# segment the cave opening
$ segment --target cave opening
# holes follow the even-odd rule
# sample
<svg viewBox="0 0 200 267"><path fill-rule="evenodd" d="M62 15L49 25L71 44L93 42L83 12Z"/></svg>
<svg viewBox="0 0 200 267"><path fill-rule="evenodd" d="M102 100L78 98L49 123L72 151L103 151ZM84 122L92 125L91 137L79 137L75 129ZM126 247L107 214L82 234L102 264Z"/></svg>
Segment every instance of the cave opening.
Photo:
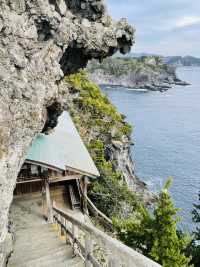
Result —
<svg viewBox="0 0 200 267"><path fill-rule="evenodd" d="M47 116L45 124L43 128L42 133L49 134L50 130L51 130L57 126L58 122L58 118L62 113L63 110L61 104L59 102L55 102L46 108L47 112Z"/></svg>
<svg viewBox="0 0 200 267"><path fill-rule="evenodd" d="M132 40L128 41L127 40L126 36L124 35L122 35L122 37L117 39L118 45L120 52L120 53L125 54L129 53L131 49L132 44Z"/></svg>
<svg viewBox="0 0 200 267"><path fill-rule="evenodd" d="M108 145L105 147L104 156L106 161L108 162L113 160L113 156L112 147Z"/></svg>
<svg viewBox="0 0 200 267"><path fill-rule="evenodd" d="M89 57L84 55L83 52L83 48L69 47L65 50L65 51L62 57L59 62L64 75L71 74L75 73L79 71L79 69L86 67L87 63L90 58Z"/></svg>
<svg viewBox="0 0 200 267"><path fill-rule="evenodd" d="M49 21L45 20L43 20L39 23L37 23L37 27L38 39L40 41L47 41L52 38L51 26L50 25Z"/></svg>

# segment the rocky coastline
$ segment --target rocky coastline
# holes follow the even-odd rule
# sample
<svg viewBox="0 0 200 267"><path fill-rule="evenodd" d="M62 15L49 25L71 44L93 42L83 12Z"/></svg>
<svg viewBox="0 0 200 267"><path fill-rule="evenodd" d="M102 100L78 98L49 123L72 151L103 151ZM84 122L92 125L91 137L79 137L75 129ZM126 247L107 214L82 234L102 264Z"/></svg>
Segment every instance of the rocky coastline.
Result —
<svg viewBox="0 0 200 267"><path fill-rule="evenodd" d="M183 81L177 77L176 71L175 67L163 63L162 59L158 57L147 57L138 59L116 58L107 59L101 63L94 61L90 62L88 66L88 70L90 79L94 82L98 84L104 85L117 86L128 88L149 90L154 91L160 91L162 92L171 89L174 85L185 86L190 84L184 81Z"/></svg>

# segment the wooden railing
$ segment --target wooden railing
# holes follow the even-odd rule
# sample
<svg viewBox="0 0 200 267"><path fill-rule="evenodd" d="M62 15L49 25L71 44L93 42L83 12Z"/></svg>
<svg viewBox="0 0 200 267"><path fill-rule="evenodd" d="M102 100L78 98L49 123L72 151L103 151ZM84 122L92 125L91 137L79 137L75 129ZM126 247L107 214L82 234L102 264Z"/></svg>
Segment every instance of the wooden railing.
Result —
<svg viewBox="0 0 200 267"><path fill-rule="evenodd" d="M113 227L112 220L111 220L103 213L99 210L98 209L93 203L86 195L85 197L87 202L87 206L90 212L95 218L96 220L101 222L105 227L111 229L109 230L113 229Z"/></svg>
<svg viewBox="0 0 200 267"><path fill-rule="evenodd" d="M162 267L156 263L139 253L126 246L119 241L114 239L98 229L92 225L84 222L76 218L75 216L56 207L55 203L53 203L54 222L60 225L61 234L65 233L65 234L70 236L71 242L73 250L76 255L76 250L79 250L84 258L86 267L99 267L103 266L116 267L124 266L122 267ZM101 248L105 251L104 255L106 259L104 264L99 262L93 253L93 246L94 244ZM78 229L84 234L84 244L79 240L78 235Z"/></svg>

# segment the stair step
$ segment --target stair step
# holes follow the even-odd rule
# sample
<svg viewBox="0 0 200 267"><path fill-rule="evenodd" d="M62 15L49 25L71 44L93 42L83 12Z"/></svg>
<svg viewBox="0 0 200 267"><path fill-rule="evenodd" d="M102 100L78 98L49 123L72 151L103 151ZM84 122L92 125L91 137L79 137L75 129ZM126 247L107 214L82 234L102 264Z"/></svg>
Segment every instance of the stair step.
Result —
<svg viewBox="0 0 200 267"><path fill-rule="evenodd" d="M67 262L68 260L72 258L72 251L71 247L66 247L66 249L55 251L48 255L35 258L35 259L30 260L26 260L23 258L22 257L21 261L14 261L14 264L10 263L11 264L7 267L15 267L13 266L20 267L24 267L29 266L27 267L46 266L55 266L57 267L57 265L62 263L63 264Z"/></svg>
<svg viewBox="0 0 200 267"><path fill-rule="evenodd" d="M8 267L83 267L85 266L83 260L79 257L72 258L72 252L70 249L69 255L63 252L54 254L50 257L45 259L44 257L42 258L31 261L25 262L24 261L8 265Z"/></svg>
<svg viewBox="0 0 200 267"><path fill-rule="evenodd" d="M62 244L55 245L55 244L50 246L46 248L38 247L38 248L34 250L30 249L29 251L25 251L25 252L22 250L14 251L14 253L11 258L11 262L25 261L30 261L34 260L38 258L45 257L47 256L48 257L53 255L58 252L63 251L67 251L67 249L66 245L61 243Z"/></svg>
<svg viewBox="0 0 200 267"><path fill-rule="evenodd" d="M48 240L48 242L43 241L41 244L41 242L37 244L27 244L26 246L24 245L19 244L19 245L15 247L15 254L21 255L22 254L29 254L29 252L32 252L32 254L39 253L41 252L39 251L49 251L57 248L61 248L66 246L67 245L63 242L59 242L59 240L55 240L51 241Z"/></svg>
<svg viewBox="0 0 200 267"><path fill-rule="evenodd" d="M46 231L30 233L28 231L26 232L18 232L16 233L16 237L17 239L21 239L23 238L25 240L29 238L33 238L32 239L42 236L40 237L47 236L55 236L55 232L53 230L51 231Z"/></svg>
<svg viewBox="0 0 200 267"><path fill-rule="evenodd" d="M66 251L64 254L64 252L59 254L55 254L48 258L49 259L43 260L39 260L31 262L29 262L29 267L42 266L44 267L55 266L62 264L64 266L66 266L68 261L72 256L71 249L69 255L67 255Z"/></svg>
<svg viewBox="0 0 200 267"><path fill-rule="evenodd" d="M52 224L46 223L41 223L43 224L38 224L31 227L32 231L39 229L52 229ZM29 231L30 229L30 227L27 228L26 226L19 226L21 227L16 227L17 231L19 230L22 231Z"/></svg>
<svg viewBox="0 0 200 267"><path fill-rule="evenodd" d="M17 232L15 236L15 239L19 242L23 241L26 242L26 241L28 242L30 240L34 240L32 241L39 239L37 238L42 239L44 237L48 237L48 236L50 237L57 236L55 232L52 230L53 231L48 230L50 231L37 232L31 233L27 232L29 231L25 232Z"/></svg>
<svg viewBox="0 0 200 267"><path fill-rule="evenodd" d="M29 233L17 234L15 238L15 245L20 244L36 244L41 241L42 243L44 239L47 243L48 240L59 240L58 238L58 234L55 232L45 232L41 233L37 232L39 233L35 233L35 235L30 235Z"/></svg>

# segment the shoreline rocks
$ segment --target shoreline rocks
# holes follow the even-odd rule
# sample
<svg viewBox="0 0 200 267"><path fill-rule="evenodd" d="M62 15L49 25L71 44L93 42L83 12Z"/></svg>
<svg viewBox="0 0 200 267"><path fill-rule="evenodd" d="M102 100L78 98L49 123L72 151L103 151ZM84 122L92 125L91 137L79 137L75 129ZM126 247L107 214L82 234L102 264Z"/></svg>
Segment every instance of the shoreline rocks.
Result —
<svg viewBox="0 0 200 267"><path fill-rule="evenodd" d="M141 59L113 58L107 59L100 63L94 61L90 62L88 66L89 78L94 82L98 84L104 85L117 86L136 89L144 89L154 91L166 91L170 89L175 85L182 86L186 86L190 84L181 80L177 77L176 70L173 66L166 65L160 60L156 60L155 57L150 57L148 61L146 57L145 59Z"/></svg>

